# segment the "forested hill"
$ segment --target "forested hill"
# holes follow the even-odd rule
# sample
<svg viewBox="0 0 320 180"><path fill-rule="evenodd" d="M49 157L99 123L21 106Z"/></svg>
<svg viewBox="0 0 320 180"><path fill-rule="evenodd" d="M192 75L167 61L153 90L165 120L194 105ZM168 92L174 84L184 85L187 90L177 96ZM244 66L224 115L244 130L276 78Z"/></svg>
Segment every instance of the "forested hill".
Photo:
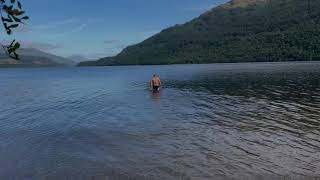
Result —
<svg viewBox="0 0 320 180"><path fill-rule="evenodd" d="M186 63L208 63L231 62L264 61L281 61L304 60L320 60L320 0L232 0L232 1L214 8L195 19L182 25L178 25L164 30L158 34L138 44L126 48L120 53L114 57L103 58L98 61L81 63L82 66L91 65L122 65L145 64L163 64Z"/></svg>

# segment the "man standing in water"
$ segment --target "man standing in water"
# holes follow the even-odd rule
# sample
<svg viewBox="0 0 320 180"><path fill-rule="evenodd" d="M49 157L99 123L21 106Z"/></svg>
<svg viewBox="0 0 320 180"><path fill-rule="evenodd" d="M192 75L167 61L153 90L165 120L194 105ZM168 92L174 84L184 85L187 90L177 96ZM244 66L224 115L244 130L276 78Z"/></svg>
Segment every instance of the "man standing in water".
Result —
<svg viewBox="0 0 320 180"><path fill-rule="evenodd" d="M158 75L154 74L151 81L150 82L151 89L154 91L159 91L161 86L161 81Z"/></svg>

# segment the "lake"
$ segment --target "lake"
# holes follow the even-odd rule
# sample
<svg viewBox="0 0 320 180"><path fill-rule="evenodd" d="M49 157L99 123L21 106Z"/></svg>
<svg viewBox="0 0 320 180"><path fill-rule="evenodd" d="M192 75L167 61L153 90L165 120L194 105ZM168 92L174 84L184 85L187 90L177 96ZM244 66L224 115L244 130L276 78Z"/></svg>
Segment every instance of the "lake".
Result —
<svg viewBox="0 0 320 180"><path fill-rule="evenodd" d="M0 69L0 179L49 180L112 179L247 179L251 178L264 179L286 177L296 179L320 177L320 62L292 62L290 63L258 63L195 65L100 67L76 68L38 68ZM159 74L164 84L163 89L158 93L149 92L148 84L153 73Z"/></svg>

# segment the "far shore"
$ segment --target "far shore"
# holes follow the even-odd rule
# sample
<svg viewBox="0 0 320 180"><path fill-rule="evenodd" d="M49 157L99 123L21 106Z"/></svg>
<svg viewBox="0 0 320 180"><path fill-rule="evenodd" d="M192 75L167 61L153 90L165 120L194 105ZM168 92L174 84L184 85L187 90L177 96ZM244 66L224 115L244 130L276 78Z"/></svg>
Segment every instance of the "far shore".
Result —
<svg viewBox="0 0 320 180"><path fill-rule="evenodd" d="M82 65L76 65L76 67L102 67L121 66L159 66L178 65L203 65L222 64L268 64L287 63L309 63L320 62L320 60L316 60L308 61L302 60L304 61L256 61L238 62L224 62L206 63L181 63L163 64L122 64L104 65L86 65L88 66ZM93 60L92 62L94 62Z"/></svg>
<svg viewBox="0 0 320 180"><path fill-rule="evenodd" d="M231 62L211 63L186 63L166 64L128 64L108 65L99 65L93 66L95 65L81 66L78 65L74 66L61 66L63 65L57 66L51 66L31 65L7 65L3 64L0 65L0 69L15 69L15 68L19 69L28 68L28 69L35 68L73 68L96 67L111 67L120 66L118 67L125 66L165 66L184 65L224 65L239 64L237 65L244 64L274 64L293 63L320 63L320 61L318 60L316 61L277 61L267 62L269 61L261 62L256 62L252 61L244 62Z"/></svg>

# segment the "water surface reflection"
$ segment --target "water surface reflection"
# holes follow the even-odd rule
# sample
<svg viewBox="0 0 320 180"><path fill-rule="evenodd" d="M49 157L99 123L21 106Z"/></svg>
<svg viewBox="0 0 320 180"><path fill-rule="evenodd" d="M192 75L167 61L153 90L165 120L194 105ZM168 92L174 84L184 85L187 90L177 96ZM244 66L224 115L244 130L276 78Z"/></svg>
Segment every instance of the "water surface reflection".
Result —
<svg viewBox="0 0 320 180"><path fill-rule="evenodd" d="M1 69L0 74L0 105L1 109L0 116L0 179L127 179L247 179L252 177L270 179L288 176L298 179L305 177L319 177L320 167L320 62L308 63L275 63L204 65L151 66L56 69ZM155 72L159 73L164 83L164 89L158 93L150 92L148 88L149 77Z"/></svg>

